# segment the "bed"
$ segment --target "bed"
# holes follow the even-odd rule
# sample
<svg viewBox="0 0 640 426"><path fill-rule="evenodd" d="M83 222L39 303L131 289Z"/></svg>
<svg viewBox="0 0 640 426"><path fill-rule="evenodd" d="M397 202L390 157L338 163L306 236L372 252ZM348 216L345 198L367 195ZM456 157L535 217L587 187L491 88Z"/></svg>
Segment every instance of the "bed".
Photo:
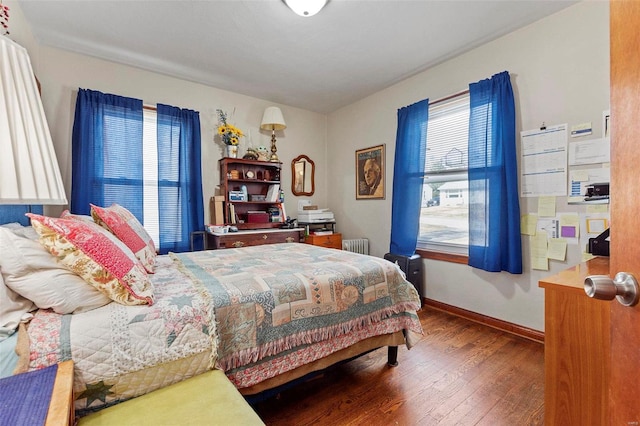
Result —
<svg viewBox="0 0 640 426"><path fill-rule="evenodd" d="M98 307L71 313L58 313L55 308L41 308L31 312L33 318L18 327L17 338L4 340L14 342L17 359L14 372L38 369L69 359L75 362L75 406L78 416L180 381L214 368L222 369L243 395L254 395L284 384L338 362L380 347L389 346L392 356L397 345L411 345L423 331L416 313L420 306L418 294L396 265L380 258L298 243L286 243L231 249L194 252L156 256L153 273L148 274L153 290L151 304L125 304L111 301Z"/></svg>

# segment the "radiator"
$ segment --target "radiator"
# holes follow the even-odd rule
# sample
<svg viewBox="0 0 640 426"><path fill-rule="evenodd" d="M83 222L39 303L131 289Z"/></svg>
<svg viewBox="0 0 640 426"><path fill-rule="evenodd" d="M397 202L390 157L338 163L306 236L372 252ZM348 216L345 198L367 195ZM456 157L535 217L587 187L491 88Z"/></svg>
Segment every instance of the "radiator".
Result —
<svg viewBox="0 0 640 426"><path fill-rule="evenodd" d="M348 251L363 254L369 254L369 244L368 239L364 238L357 239L348 239L342 240L342 249Z"/></svg>

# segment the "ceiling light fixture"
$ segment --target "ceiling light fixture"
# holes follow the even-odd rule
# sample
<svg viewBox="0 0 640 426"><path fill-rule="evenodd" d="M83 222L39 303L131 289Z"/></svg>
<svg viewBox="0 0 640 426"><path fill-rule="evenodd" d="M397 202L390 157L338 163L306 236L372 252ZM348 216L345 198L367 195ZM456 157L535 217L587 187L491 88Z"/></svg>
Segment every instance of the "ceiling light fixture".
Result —
<svg viewBox="0 0 640 426"><path fill-rule="evenodd" d="M316 14L321 11L328 1L329 0L282 0L292 11L301 16L306 17L310 17Z"/></svg>

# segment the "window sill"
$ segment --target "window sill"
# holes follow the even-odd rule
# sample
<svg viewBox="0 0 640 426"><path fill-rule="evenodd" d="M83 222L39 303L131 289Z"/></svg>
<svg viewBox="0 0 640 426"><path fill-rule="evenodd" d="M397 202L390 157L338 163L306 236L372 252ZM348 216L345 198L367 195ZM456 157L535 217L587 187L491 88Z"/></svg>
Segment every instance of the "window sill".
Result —
<svg viewBox="0 0 640 426"><path fill-rule="evenodd" d="M441 252L421 249L417 249L415 253L420 254L421 258L428 259L437 260L455 263L464 264L468 264L468 256L459 254Z"/></svg>

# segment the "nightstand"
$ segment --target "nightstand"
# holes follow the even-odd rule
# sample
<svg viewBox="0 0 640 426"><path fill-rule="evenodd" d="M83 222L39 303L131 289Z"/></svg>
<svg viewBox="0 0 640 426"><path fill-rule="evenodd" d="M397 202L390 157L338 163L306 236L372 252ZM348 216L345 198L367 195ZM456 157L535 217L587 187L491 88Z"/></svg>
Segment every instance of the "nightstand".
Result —
<svg viewBox="0 0 640 426"><path fill-rule="evenodd" d="M327 235L316 235L312 234L305 237L305 243L329 248L342 249L342 238L341 233L334 233Z"/></svg>
<svg viewBox="0 0 640 426"><path fill-rule="evenodd" d="M12 425L74 425L75 417L73 402L73 361L67 361L42 369L7 377L0 380L0 404L3 420ZM11 411L4 409L7 407L13 407Z"/></svg>

